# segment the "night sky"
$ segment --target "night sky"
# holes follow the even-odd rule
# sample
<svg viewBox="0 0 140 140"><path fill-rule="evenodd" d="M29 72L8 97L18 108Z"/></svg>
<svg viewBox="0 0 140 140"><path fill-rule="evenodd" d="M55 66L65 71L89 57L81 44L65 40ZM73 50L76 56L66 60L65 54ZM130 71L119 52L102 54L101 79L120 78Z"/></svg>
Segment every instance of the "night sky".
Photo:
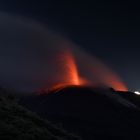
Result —
<svg viewBox="0 0 140 140"><path fill-rule="evenodd" d="M139 5L135 3L117 1L112 3L104 1L95 1L91 3L87 1L79 3L66 2L54 1L49 1L43 2L34 0L29 2L20 1L16 2L12 1L8 1L0 2L0 10L14 15L22 16L38 21L47 25L51 29L59 33L83 48L86 52L97 57L108 65L119 74L131 91L132 90L140 90L140 65L139 61L140 57L139 53L140 51L140 16Z"/></svg>

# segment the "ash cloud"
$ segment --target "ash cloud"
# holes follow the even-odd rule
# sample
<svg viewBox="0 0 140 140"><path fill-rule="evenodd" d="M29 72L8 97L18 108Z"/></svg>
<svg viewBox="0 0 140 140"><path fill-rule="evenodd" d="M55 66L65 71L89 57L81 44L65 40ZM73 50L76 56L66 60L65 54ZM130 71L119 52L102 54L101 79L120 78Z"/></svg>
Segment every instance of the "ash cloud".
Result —
<svg viewBox="0 0 140 140"><path fill-rule="evenodd" d="M49 86L54 83L62 81L59 79L63 73L59 65L59 56L66 50L70 50L74 55L75 60L78 68L79 73L83 78L87 79L93 83L96 81L103 84L107 83L112 82L112 78L108 78L108 82L103 82L111 75L115 75L113 80L118 82L122 81L117 77L116 81L116 75L96 58L94 58L86 53L79 47L53 31L49 30L47 26L31 20L17 16L6 14L8 13L1 13L0 16L0 68L0 84L5 87L12 88L22 91L34 91L40 88Z"/></svg>

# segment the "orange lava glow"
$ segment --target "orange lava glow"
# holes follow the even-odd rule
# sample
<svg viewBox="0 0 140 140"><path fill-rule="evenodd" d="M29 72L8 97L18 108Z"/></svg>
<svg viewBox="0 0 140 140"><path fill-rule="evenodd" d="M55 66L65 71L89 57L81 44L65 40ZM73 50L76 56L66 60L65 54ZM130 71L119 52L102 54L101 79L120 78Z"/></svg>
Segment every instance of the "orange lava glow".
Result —
<svg viewBox="0 0 140 140"><path fill-rule="evenodd" d="M74 85L80 85L80 79L78 73L77 67L75 61L74 62L74 58L71 53L65 52L67 53L64 53L63 59L65 60L64 67L66 84L67 83Z"/></svg>
<svg viewBox="0 0 140 140"><path fill-rule="evenodd" d="M104 81L106 85L111 87L117 90L122 91L128 91L127 87L126 87L119 77L116 75L110 74L110 75L103 77L105 78Z"/></svg>
<svg viewBox="0 0 140 140"><path fill-rule="evenodd" d="M112 87L113 88L116 90L121 91L128 91L128 90L124 83L123 83L121 79L116 73L112 71L105 65L98 60L93 60L96 62L94 62L96 66L95 68L95 66L91 66L92 68L93 75L97 75L96 76L98 80L98 82L108 87Z"/></svg>
<svg viewBox="0 0 140 140"><path fill-rule="evenodd" d="M121 80L119 76L117 76L117 74L113 72L105 65L101 62L95 58L91 58L88 56L86 56L80 57L80 61L82 62L82 67L85 71L89 76L83 74L81 75L78 63L75 58L73 54L69 50L62 52L58 55L58 59L57 63L59 68L56 67L56 69L59 69L59 73L58 71L60 77L58 78L59 80L55 82L54 83L50 88L52 90L58 90L64 87L72 85L78 86L82 85L95 87L98 86L103 86L101 85L108 87L116 89L114 90L127 91L127 87L125 85ZM83 59L85 61L82 61L82 57Z"/></svg>
<svg viewBox="0 0 140 140"><path fill-rule="evenodd" d="M76 62L74 57L70 51L66 51L64 52L62 57L64 61L63 60L64 75L63 74L64 79L63 84L57 84L60 85L90 85L91 82L85 78L81 77L78 70Z"/></svg>

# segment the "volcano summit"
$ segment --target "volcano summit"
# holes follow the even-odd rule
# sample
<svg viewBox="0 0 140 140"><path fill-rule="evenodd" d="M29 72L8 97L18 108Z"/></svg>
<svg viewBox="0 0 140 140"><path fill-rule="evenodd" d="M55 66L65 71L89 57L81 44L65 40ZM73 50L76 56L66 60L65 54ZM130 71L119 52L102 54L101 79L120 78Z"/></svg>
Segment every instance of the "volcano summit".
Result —
<svg viewBox="0 0 140 140"><path fill-rule="evenodd" d="M103 139L134 139L140 136L139 132L140 126L140 120L139 122L140 115L139 106L136 105L135 102L130 101L126 96L122 96L122 94L126 95L130 92L122 92L107 88L95 88L83 86L67 86L53 90L48 93L33 95L21 99L21 104L25 106L29 109L39 114L41 117L46 118L55 123L61 123L64 128L77 135L81 136L84 140ZM131 93L133 97L136 94Z"/></svg>

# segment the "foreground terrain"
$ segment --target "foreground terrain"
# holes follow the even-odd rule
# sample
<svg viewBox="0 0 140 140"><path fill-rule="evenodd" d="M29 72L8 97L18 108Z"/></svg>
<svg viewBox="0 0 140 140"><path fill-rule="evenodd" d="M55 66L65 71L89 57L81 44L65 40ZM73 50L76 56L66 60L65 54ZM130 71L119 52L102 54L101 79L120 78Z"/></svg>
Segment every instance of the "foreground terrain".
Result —
<svg viewBox="0 0 140 140"><path fill-rule="evenodd" d="M68 133L61 128L59 128L53 125L49 122L45 120L45 121L39 117L34 113L24 108L18 104L15 97L6 92L2 90L0 92L0 140L78 140L79 138Z"/></svg>
<svg viewBox="0 0 140 140"><path fill-rule="evenodd" d="M140 126L140 113L138 103L139 98L134 93L124 92L119 92L112 89L93 89L89 87L84 87L71 86L67 87L64 87L51 91L48 93L38 94L25 97L21 99L20 103L29 109L39 114L43 118L47 119L54 123L61 123L64 128L70 132L80 136L85 140L110 139L119 140L117 139L129 140L140 139L140 132L139 134ZM128 96L130 93L132 97Z"/></svg>

